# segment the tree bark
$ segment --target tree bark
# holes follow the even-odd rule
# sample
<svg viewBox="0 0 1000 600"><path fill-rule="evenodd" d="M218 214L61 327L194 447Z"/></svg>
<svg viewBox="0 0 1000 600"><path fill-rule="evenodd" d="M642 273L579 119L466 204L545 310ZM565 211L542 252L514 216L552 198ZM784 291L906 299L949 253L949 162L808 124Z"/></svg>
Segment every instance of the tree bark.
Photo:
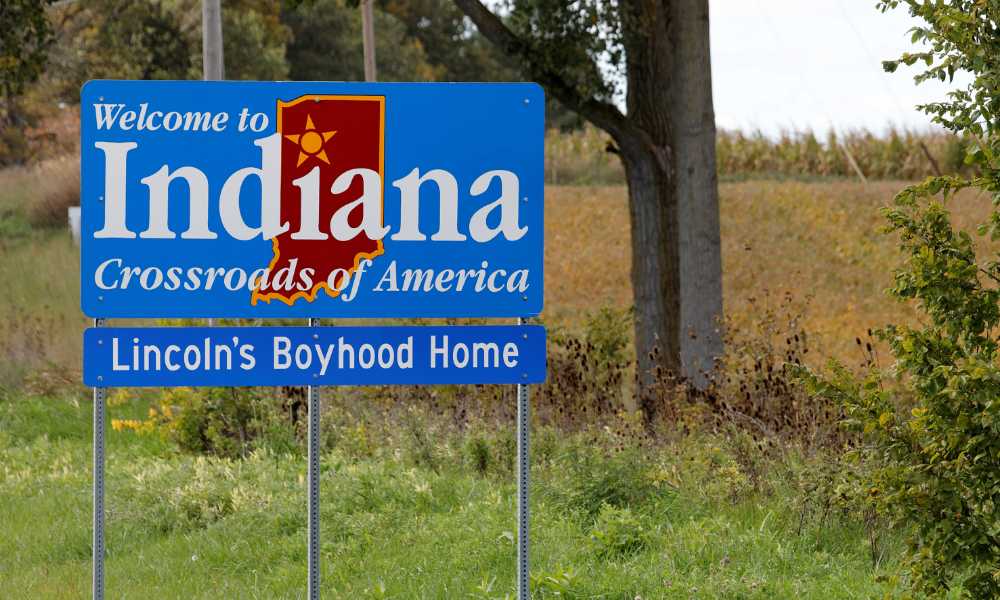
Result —
<svg viewBox="0 0 1000 600"><path fill-rule="evenodd" d="M668 109L673 121L671 146L675 157L676 193L680 239L680 352L681 374L700 390L707 386L708 379L723 351L721 328L723 311L721 249L716 153L716 132L712 93L708 0L673 0L670 4L672 25L670 36L675 58L667 90Z"/></svg>
<svg viewBox="0 0 1000 600"><path fill-rule="evenodd" d="M660 384L681 371L680 354L680 253L678 227L677 197L670 173L650 150L627 143L622 146L622 158L628 182L632 254L631 277L634 301L634 335L637 357L638 403L646 423L651 424L657 420L662 402Z"/></svg>
<svg viewBox="0 0 1000 600"><path fill-rule="evenodd" d="M680 325L681 309L680 268L681 252L678 217L676 169L672 143L674 124L669 102L669 84L676 54L669 36L671 25L667 4L639 0L622 4L627 80L627 120L630 126L618 138L628 183L632 244L631 274L635 311L635 344L637 356L638 400L647 424L652 424L657 418L662 399L656 385L663 378L680 374L682 366L680 359Z"/></svg>
<svg viewBox="0 0 1000 600"><path fill-rule="evenodd" d="M661 168L654 178L645 177L647 157L641 152L621 152L628 179L632 219L633 251L632 274L636 305L636 340L641 398L652 393L657 368L681 377L698 388L705 388L722 350L721 324L722 310L721 261L715 143L715 127L711 80L708 0L662 0L658 2L639 1L623 4L628 83L626 120L648 135L647 148ZM650 270L648 254L656 252L661 256L657 271ZM648 295L655 289L670 296L658 302ZM652 217L663 220L658 226L639 220ZM658 211L638 204L649 202L659 203ZM653 346L661 351L657 357L648 356ZM646 410L646 418L655 418L655 410Z"/></svg>

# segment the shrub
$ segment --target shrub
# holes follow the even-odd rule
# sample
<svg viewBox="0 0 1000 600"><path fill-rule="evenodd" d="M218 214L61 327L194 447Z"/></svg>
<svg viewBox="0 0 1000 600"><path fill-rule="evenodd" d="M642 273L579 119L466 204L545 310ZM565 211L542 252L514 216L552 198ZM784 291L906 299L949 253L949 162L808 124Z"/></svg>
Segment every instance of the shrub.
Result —
<svg viewBox="0 0 1000 600"><path fill-rule="evenodd" d="M44 161L48 159L72 156L79 156L80 126L80 116L77 107L60 103L54 107L50 105L51 97L45 89L35 89L24 101L33 105L29 108L36 116L32 119L33 125L25 130L29 143L29 159L33 162Z"/></svg>
<svg viewBox="0 0 1000 600"><path fill-rule="evenodd" d="M15 164L23 163L29 152L29 142L22 128L16 127L0 127L0 167Z"/></svg>
<svg viewBox="0 0 1000 600"><path fill-rule="evenodd" d="M909 585L916 591L936 596L959 583L968 597L1000 598L1000 522L997 517L1000 494L1000 341L997 337L1000 324L1000 261L979 258L971 234L954 228L945 204L961 188L976 187L992 196L994 209L978 231L996 241L1000 236L1000 122L994 117L1000 79L1000 45L992 26L1000 1L953 0L928 3L917 0L882 0L883 10L904 4L927 24L913 29L913 41L928 41L928 51L904 54L899 61L884 63L888 71L920 61L928 66L916 79L950 80L957 69L971 72L967 88L950 92L948 100L923 107L939 124L977 140L968 160L984 175L968 180L955 177L937 177L904 189L885 212L891 233L898 234L905 261L896 271L891 294L902 301L915 301L926 318L917 326L889 325L877 334L889 345L896 364L888 373L874 363L860 379L835 364L827 375L805 372L802 376L816 394L845 404L848 424L864 434L874 467L869 479L871 497L900 527L909 529Z"/></svg>
<svg viewBox="0 0 1000 600"><path fill-rule="evenodd" d="M264 448L277 453L301 453L294 425L282 409L282 402L273 388L172 388L163 393L157 406L150 407L148 419L142 420L111 420L114 430L131 430L141 433L158 433L174 441L183 451L232 458L243 457L256 448ZM124 400L116 396L117 403Z"/></svg>
<svg viewBox="0 0 1000 600"><path fill-rule="evenodd" d="M881 508L895 517L898 526L911 526L910 563L915 588L935 594L951 585L955 573L970 572L966 585L976 597L990 598L1000 594L1000 583L993 577L1000 567L1000 538L996 537L997 520L994 507L1000 500L1000 393L1000 373L994 329L1000 324L1000 291L980 278L1000 278L1000 263L979 264L970 235L952 228L944 204L923 199L938 192L948 193L958 181L931 180L903 191L887 214L891 230L900 234L907 261L896 273L892 293L897 299L916 299L929 319L921 326L890 325L876 333L890 347L900 379L894 379L874 364L860 380L836 364L825 377L806 372L805 378L815 394L840 401L846 406L847 422L875 446L870 457L878 466L869 477L872 493Z"/></svg>

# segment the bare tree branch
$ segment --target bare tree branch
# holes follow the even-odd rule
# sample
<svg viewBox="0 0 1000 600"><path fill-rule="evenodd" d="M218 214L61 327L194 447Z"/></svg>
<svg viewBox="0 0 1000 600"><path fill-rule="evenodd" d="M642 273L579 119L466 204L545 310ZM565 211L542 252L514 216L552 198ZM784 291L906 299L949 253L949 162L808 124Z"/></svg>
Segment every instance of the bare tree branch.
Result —
<svg viewBox="0 0 1000 600"><path fill-rule="evenodd" d="M483 36L509 56L518 60L532 79L541 84L562 103L619 140L630 128L626 117L615 105L592 97L585 97L558 73L542 64L534 50L479 0L453 0L456 6L470 18Z"/></svg>

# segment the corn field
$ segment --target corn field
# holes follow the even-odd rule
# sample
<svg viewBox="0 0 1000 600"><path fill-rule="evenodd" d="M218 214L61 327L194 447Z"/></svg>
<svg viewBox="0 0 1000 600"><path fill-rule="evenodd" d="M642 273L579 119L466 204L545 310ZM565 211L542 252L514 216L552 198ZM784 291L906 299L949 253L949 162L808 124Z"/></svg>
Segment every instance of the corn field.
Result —
<svg viewBox="0 0 1000 600"><path fill-rule="evenodd" d="M831 177L888 180L915 180L938 173L963 173L967 171L964 160L970 141L944 132L921 132L892 129L880 136L864 130L851 131L839 136L833 131L821 140L812 132L784 132L776 137L769 137L758 131L751 134L721 130L717 138L717 163L720 177L728 180L766 177L811 179ZM609 136L598 129L589 127L567 132L551 130L546 137L546 179L548 183L576 185L617 184L624 182L624 173Z"/></svg>

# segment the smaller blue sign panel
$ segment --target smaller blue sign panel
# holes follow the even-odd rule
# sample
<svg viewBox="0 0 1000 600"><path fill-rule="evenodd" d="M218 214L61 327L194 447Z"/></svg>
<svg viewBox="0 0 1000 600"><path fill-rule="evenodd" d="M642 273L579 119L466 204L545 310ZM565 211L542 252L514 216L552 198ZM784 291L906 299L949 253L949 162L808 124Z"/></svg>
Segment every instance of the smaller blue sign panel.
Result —
<svg viewBox="0 0 1000 600"><path fill-rule="evenodd" d="M288 385L352 385L491 384L542 383L546 377L545 328L535 325L513 326L288 327L90 328L84 332L84 384L95 387L271 386Z"/></svg>

